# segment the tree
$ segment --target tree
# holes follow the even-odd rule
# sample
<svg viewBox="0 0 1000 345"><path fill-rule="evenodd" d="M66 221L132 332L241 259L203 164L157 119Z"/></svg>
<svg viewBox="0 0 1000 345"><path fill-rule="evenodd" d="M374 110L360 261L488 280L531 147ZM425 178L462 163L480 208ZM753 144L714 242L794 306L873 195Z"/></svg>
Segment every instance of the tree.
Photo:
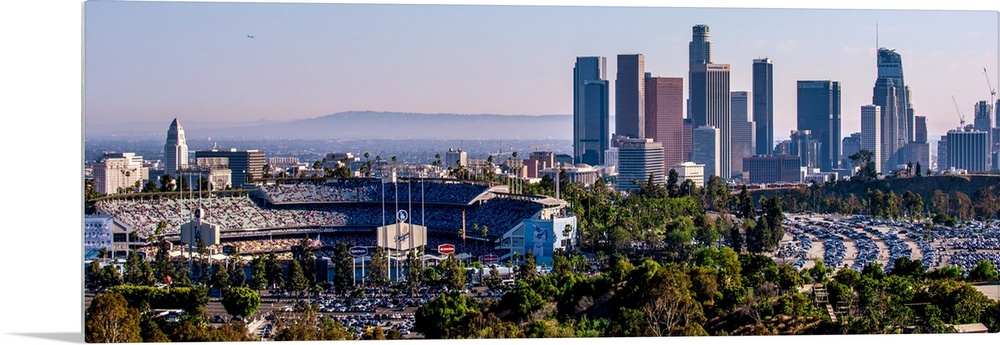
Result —
<svg viewBox="0 0 1000 345"><path fill-rule="evenodd" d="M274 287L280 287L284 286L284 282L282 269L281 265L277 260L276 256L274 252L267 253L265 260L265 264L267 273L266 277L268 282Z"/></svg>
<svg viewBox="0 0 1000 345"><path fill-rule="evenodd" d="M231 279L226 265L222 263L214 265L216 266L211 279L211 286L217 289L222 290L229 288Z"/></svg>
<svg viewBox="0 0 1000 345"><path fill-rule="evenodd" d="M290 263L289 272L289 276L286 282L285 288L287 290L301 293L308 288L308 281L300 263L296 260L292 260Z"/></svg>
<svg viewBox="0 0 1000 345"><path fill-rule="evenodd" d="M535 257L532 251L530 249L525 256L524 262L519 266L518 271L519 278L529 280L535 277L536 273L536 266Z"/></svg>
<svg viewBox="0 0 1000 345"><path fill-rule="evenodd" d="M910 191L905 191L902 198L903 209L905 210L907 217L919 217L924 207L922 197L918 194L914 193Z"/></svg>
<svg viewBox="0 0 1000 345"><path fill-rule="evenodd" d="M670 197L678 197L680 193L679 177L679 173L675 169L671 168L668 174L666 187L667 191L667 195Z"/></svg>
<svg viewBox="0 0 1000 345"><path fill-rule="evenodd" d="M376 247L372 252L370 258L370 264L365 268L368 270L367 275L367 285L375 287L382 287L387 283L388 279L387 263L388 261L387 255L384 248L380 247Z"/></svg>
<svg viewBox="0 0 1000 345"><path fill-rule="evenodd" d="M470 326L475 319L483 315L475 300L470 297L453 292L438 296L419 308L415 314L414 328L428 339L451 339L462 338L469 334L473 331Z"/></svg>
<svg viewBox="0 0 1000 345"><path fill-rule="evenodd" d="M258 292L266 288L268 284L266 265L265 260L263 256L258 255L253 259L252 264L252 274L250 287Z"/></svg>
<svg viewBox="0 0 1000 345"><path fill-rule="evenodd" d="M423 264L416 250L411 250L407 256L407 264L408 268L406 285L409 288L411 297L416 296L422 283L423 275Z"/></svg>
<svg viewBox="0 0 1000 345"><path fill-rule="evenodd" d="M100 264L98 260L93 260L87 265L87 269L85 275L85 287L89 290L93 291L97 291L103 284L101 280L101 273Z"/></svg>
<svg viewBox="0 0 1000 345"><path fill-rule="evenodd" d="M466 277L466 271L461 262L454 254L450 254L447 259L442 262L442 267L444 276L443 278L446 283L446 287L454 291L465 289Z"/></svg>
<svg viewBox="0 0 1000 345"><path fill-rule="evenodd" d="M276 330L274 340L279 341L294 341L319 340L320 330L320 325L317 312L317 307L312 304L303 304L302 312L293 314L291 317L283 318L279 318L279 322L275 326Z"/></svg>
<svg viewBox="0 0 1000 345"><path fill-rule="evenodd" d="M921 279L927 271L921 260L912 260L906 257L899 257L894 260L892 269L890 272L891 275L906 276L911 277L914 279Z"/></svg>
<svg viewBox="0 0 1000 345"><path fill-rule="evenodd" d="M230 289L223 294L222 303L227 313L234 316L243 317L247 317L253 315L257 310L261 302L260 295L255 291L246 287L236 287Z"/></svg>
<svg viewBox="0 0 1000 345"><path fill-rule="evenodd" d="M545 298L537 291L525 281L521 280L509 291L505 292L500 301L500 306L506 310L510 310L509 319L518 322L526 321L533 313L541 309L546 303Z"/></svg>
<svg viewBox="0 0 1000 345"><path fill-rule="evenodd" d="M99 262L95 260L88 265L86 278L87 278L86 284L89 289L96 291L102 291L111 287L123 284L123 279L114 265L110 264L100 267Z"/></svg>
<svg viewBox="0 0 1000 345"><path fill-rule="evenodd" d="M998 273L996 267L989 261L984 259L979 261L975 267L969 272L969 281L977 282L984 281L990 281L998 279Z"/></svg>
<svg viewBox="0 0 1000 345"><path fill-rule="evenodd" d="M952 193L951 201L952 203L952 209L957 217L961 220L969 220L973 218L974 212L971 200L968 195L960 191L956 191Z"/></svg>
<svg viewBox="0 0 1000 345"><path fill-rule="evenodd" d="M86 311L85 330L85 341L89 343L132 343L141 342L139 322L141 317L140 313L134 308L128 306L124 298L119 294L99 294L94 297Z"/></svg>
<svg viewBox="0 0 1000 345"><path fill-rule="evenodd" d="M149 263L142 259L134 250L130 250L127 257L125 259L125 273L123 279L125 284L140 285L150 285L153 281L152 272L149 268Z"/></svg>
<svg viewBox="0 0 1000 345"><path fill-rule="evenodd" d="M353 334L349 332L345 326L341 323L328 316L326 316L320 321L319 328L318 340L353 340L354 338Z"/></svg>
<svg viewBox="0 0 1000 345"><path fill-rule="evenodd" d="M334 252L335 259L334 264L335 273L334 282L334 288L339 293L344 294L350 290L350 286L354 281L354 259L347 244L343 242L338 242L335 247Z"/></svg>
<svg viewBox="0 0 1000 345"><path fill-rule="evenodd" d="M160 190L165 192L170 191L174 191L176 187L175 181L173 177L169 174L164 174L160 179Z"/></svg>
<svg viewBox="0 0 1000 345"><path fill-rule="evenodd" d="M864 182L870 181L876 179L878 174L874 162L874 153L866 149L863 149L858 152L848 157L854 166L860 168L854 178Z"/></svg>

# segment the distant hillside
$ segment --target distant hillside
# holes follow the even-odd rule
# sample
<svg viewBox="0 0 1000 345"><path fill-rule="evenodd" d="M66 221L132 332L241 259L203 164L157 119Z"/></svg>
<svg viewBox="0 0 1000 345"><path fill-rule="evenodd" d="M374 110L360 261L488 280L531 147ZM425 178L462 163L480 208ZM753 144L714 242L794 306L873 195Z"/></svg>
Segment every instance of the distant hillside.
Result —
<svg viewBox="0 0 1000 345"><path fill-rule="evenodd" d="M572 115L545 115L439 114L407 113L364 111L349 111L314 118L285 122L257 123L223 126L217 123L199 122L194 119L180 119L189 138L260 139L304 139L315 140L338 139L552 139L563 140L572 138ZM92 138L164 136L169 122L161 124L138 123L107 128L96 126L88 126L87 137Z"/></svg>

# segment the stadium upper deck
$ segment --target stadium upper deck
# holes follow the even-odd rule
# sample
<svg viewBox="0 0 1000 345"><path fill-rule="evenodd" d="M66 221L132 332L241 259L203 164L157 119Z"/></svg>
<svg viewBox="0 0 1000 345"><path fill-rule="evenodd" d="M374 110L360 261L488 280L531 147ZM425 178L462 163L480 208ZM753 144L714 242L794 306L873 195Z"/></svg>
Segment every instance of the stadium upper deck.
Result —
<svg viewBox="0 0 1000 345"><path fill-rule="evenodd" d="M224 238L247 236L250 231L267 230L313 231L336 228L370 229L395 222L396 196L395 188L399 188L399 208L410 210L411 223L427 225L430 233L455 235L464 226L469 237L481 237L484 226L491 237L498 237L526 218L537 215L542 208L553 206L541 202L548 199L491 192L488 186L480 184L427 182L422 191L428 203L421 205L419 182L386 184L386 203L383 211L379 179L357 181L349 180L308 184L304 183L264 187L248 196L232 196L188 199L168 198L109 198L96 202L96 209L100 213L112 215L144 237L154 232L159 221L166 221L165 235L177 235L180 225L191 219L192 211L200 207L205 211L205 221L222 226ZM414 194L408 195L411 187Z"/></svg>
<svg viewBox="0 0 1000 345"><path fill-rule="evenodd" d="M332 180L323 182L305 181L297 181L293 183L283 183L265 184L258 187L258 196L273 204L352 203L381 203L384 199L385 203L406 202L420 203L425 199L430 204L470 205L475 200L488 192L490 188L487 184L434 179L420 180L400 180L396 183L387 183L383 186L380 179L358 179Z"/></svg>

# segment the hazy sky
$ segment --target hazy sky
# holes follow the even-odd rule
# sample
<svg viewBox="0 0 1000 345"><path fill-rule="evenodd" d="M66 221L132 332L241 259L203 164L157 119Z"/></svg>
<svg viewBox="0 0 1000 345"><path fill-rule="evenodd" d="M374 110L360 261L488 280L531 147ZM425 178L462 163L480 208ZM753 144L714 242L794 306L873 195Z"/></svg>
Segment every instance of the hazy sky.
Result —
<svg viewBox="0 0 1000 345"><path fill-rule="evenodd" d="M87 2L84 7L85 107L86 123L107 124L122 121L158 121L167 124L174 116L186 120L232 122L310 118L347 110L453 113L540 114L570 114L572 110L572 70L576 56L607 56L609 81L615 79L617 54L644 53L646 70L656 76L687 77L688 45L693 24L709 24L715 62L731 64L731 90L751 90L752 59L769 56L774 62L776 137L786 137L795 126L796 80L829 79L842 82L843 137L860 130L860 106L870 103L875 78L876 22L879 29L879 46L895 49L902 55L905 81L911 88L916 114L926 116L932 140L959 124L952 96L970 124L975 101L990 99L983 67L987 68L995 89L998 81L998 12L946 11L804 10L489 6L220 3Z"/></svg>

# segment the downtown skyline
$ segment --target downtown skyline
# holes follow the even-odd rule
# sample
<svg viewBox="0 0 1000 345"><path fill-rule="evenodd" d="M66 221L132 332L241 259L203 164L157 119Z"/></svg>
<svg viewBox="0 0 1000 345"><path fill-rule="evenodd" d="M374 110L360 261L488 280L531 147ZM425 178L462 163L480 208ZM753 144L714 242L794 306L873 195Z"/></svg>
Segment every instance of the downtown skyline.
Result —
<svg viewBox="0 0 1000 345"><path fill-rule="evenodd" d="M731 65L731 91L752 90L752 60L769 57L774 63L775 140L786 138L795 125L795 80L839 79L843 84L843 135L861 130L859 106L869 104L875 71L875 23L879 23L879 46L897 50L903 57L917 115L927 116L931 139L958 125L958 116L949 97L954 94L964 115L970 118L975 102L989 98L983 67L990 71L992 83L996 84L996 13L959 11L887 11L578 7L291 4L97 3L85 4L85 125L108 125L134 115L133 121L161 121L175 117L236 123L311 118L348 110L527 115L572 114L571 63L578 56L645 55L645 69L654 76L685 77L691 25L705 24L712 27L713 61ZM562 27L542 20L559 13L558 23L576 18L635 16L631 24L608 24L565 35L573 27ZM351 18L366 21L371 30L353 29L345 36ZM947 32L915 24L931 20L946 24ZM617 75L617 66L609 63L607 75ZM503 25L512 18L519 18L519 26ZM612 81L610 94L617 92Z"/></svg>

